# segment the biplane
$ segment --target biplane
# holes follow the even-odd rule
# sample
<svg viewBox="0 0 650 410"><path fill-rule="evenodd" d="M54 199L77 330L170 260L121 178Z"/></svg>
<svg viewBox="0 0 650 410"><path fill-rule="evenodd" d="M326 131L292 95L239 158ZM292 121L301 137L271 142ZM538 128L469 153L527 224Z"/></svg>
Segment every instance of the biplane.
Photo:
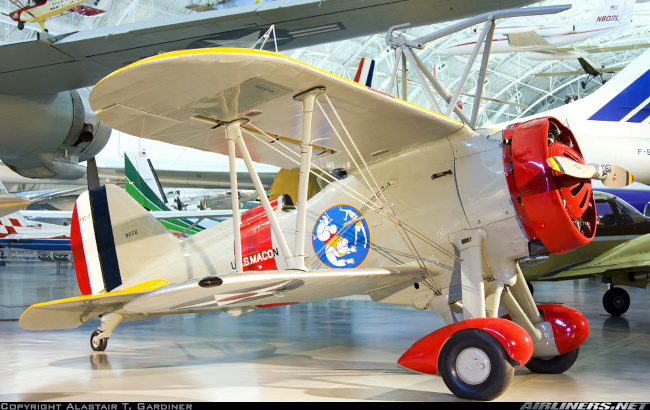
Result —
<svg viewBox="0 0 650 410"><path fill-rule="evenodd" d="M254 49L216 48L172 52L147 58L116 71L97 83L90 95L90 105L110 127L132 135L229 155L231 167L231 190L238 189L234 161L238 156L246 162L262 205L184 239L173 236L122 189L109 183L82 194L76 203L71 231L76 276L82 296L36 304L26 310L18 323L27 330L71 329L100 316L100 327L89 337L92 350L103 351L120 322L184 313L224 312L237 317L259 310L352 295L368 295L373 301L433 311L445 320L446 325L415 342L396 362L414 371L441 376L452 393L463 399L492 400L506 391L516 369L524 366L536 373L561 373L572 367L589 332L589 324L577 310L560 304L536 304L518 265L543 250L557 254L588 244L595 235L596 215L590 179L610 181L617 170L610 167L587 165L570 130L552 117L543 117L492 133L477 132L474 127L276 53ZM299 170L297 197L282 195L268 201L252 162ZM325 187L308 199L309 176L315 175ZM232 209L238 210L238 198L232 195Z"/></svg>
<svg viewBox="0 0 650 410"><path fill-rule="evenodd" d="M44 26L45 20L62 14L66 12L73 12L85 16L96 16L105 13L105 11L85 4L86 0L29 0L24 4L19 0L10 0L18 9L14 10L9 13L9 17L16 22L19 30L24 29L25 23L36 23L40 26L42 31L47 31Z"/></svg>

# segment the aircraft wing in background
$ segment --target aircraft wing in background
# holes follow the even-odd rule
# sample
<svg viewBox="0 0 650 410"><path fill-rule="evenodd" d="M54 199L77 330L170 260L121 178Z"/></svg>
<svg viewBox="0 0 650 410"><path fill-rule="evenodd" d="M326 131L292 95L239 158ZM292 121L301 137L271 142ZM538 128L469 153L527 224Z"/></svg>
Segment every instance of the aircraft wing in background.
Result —
<svg viewBox="0 0 650 410"><path fill-rule="evenodd" d="M0 193L0 216L4 216L8 215L25 208L30 203L29 199L23 196L9 193Z"/></svg>
<svg viewBox="0 0 650 410"><path fill-rule="evenodd" d="M646 234L624 242L605 252L599 256L592 260L581 263L569 269L551 272L543 276L540 280L561 280L594 276L620 277L626 281L635 282L629 278L634 276L635 272L643 273L644 277L643 288L647 285L647 270L650 265L650 234Z"/></svg>
<svg viewBox="0 0 650 410"><path fill-rule="evenodd" d="M282 50L341 40L381 32L393 25L408 22L414 25L427 24L466 17L501 8L519 7L534 3L530 0L503 0L496 2L458 1L450 8L448 0L327 0L297 0L289 2L276 1L155 20L89 30L56 36L40 33L37 40L8 45L0 47L0 89L4 93L34 93L45 94L91 86L103 77L119 68L146 57L180 49L228 46L251 47L271 25L275 26L278 47ZM266 48L273 47L273 42L269 41Z"/></svg>
<svg viewBox="0 0 650 410"><path fill-rule="evenodd" d="M204 210L184 211L170 210L168 211L150 211L152 216L157 219L180 218L221 218L219 219L229 218L233 215L231 210ZM72 216L72 211L52 211L48 210L44 211L36 210L25 210L21 212L24 217L28 219L70 219Z"/></svg>

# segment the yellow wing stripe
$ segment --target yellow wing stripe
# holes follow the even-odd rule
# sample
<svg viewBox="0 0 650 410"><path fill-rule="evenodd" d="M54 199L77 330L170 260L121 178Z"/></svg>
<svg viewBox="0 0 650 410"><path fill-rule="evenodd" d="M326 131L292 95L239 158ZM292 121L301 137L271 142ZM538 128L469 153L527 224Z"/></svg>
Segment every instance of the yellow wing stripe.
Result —
<svg viewBox="0 0 650 410"><path fill-rule="evenodd" d="M304 66L344 81L364 89L370 89L367 86L329 72L320 69L304 63L287 56L267 51L255 49L231 48L223 47L213 48L194 49L174 51L160 54L140 60L115 71L99 81L97 85L105 79L134 67L163 59L168 59L192 55L228 53L232 53L258 55L285 59L297 64ZM408 102L385 94L388 98L393 98L406 104L416 108L455 122L463 126L462 122Z"/></svg>

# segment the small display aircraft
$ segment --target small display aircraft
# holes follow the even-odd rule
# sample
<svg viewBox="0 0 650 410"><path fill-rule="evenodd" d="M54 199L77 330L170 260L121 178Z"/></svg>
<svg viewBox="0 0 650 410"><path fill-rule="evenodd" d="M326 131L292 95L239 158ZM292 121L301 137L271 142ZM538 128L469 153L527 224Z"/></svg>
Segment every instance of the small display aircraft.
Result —
<svg viewBox="0 0 650 410"><path fill-rule="evenodd" d="M6 204L1 205L3 212L0 216L0 247L33 250L45 252L56 252L56 256L63 255L70 252L70 229L69 216L66 224L57 224L40 221L27 220L24 215L26 206L30 204L30 200L24 196L8 193L3 183L0 180L0 200L6 200Z"/></svg>
<svg viewBox="0 0 650 410"><path fill-rule="evenodd" d="M534 60L542 60L575 59L587 56L586 52L563 47L597 36L614 34L628 28L632 17L635 0L607 0L599 10L589 18L578 21L552 25L500 27L495 28L490 51L492 53L525 52L527 57ZM478 34L474 37L463 39L452 45L435 51L439 55L457 55L470 54L477 43Z"/></svg>
<svg viewBox="0 0 650 410"><path fill-rule="evenodd" d="M120 322L180 313L225 312L237 317L257 310L359 294L368 295L373 301L433 310L443 318L447 325L416 342L397 362L402 366L420 372L441 376L452 393L463 399L491 400L505 392L516 369L524 365L533 372L561 373L573 366L590 327L577 310L557 304L536 305L519 266L541 249L558 254L582 247L595 237L596 214L590 179L600 179L607 185L621 183L615 167L587 165L572 132L553 117L543 117L492 133L480 133L468 125L276 53L252 49L218 48L172 52L138 61L107 76L94 87L89 102L111 128L141 137L230 155L232 190L238 189L234 161L238 155L245 161L263 205L185 239L173 236L122 189L109 183L82 194L76 202L71 230L75 268L82 296L32 305L18 321L24 329L41 330L73 328L101 315L101 325L89 338L93 350L102 351ZM283 195L268 201L252 161L300 171L296 199ZM327 186L308 200L308 181L314 174ZM239 209L237 196L232 195L232 210ZM587 178L580 171L592 170Z"/></svg>
<svg viewBox="0 0 650 410"><path fill-rule="evenodd" d="M36 23L40 26L42 31L47 31L44 26L45 20L62 14L69 11L85 16L96 16L105 13L105 11L85 4L86 0L28 0L25 5L19 0L9 0L19 8L9 13L9 17L16 22L19 30L24 28L25 23Z"/></svg>
<svg viewBox="0 0 650 410"><path fill-rule="evenodd" d="M11 248L33 250L44 252L54 252L58 255L63 255L71 251L70 244L70 224L55 224L46 222L29 220L24 217L21 210L6 216L0 217L0 246L6 248Z"/></svg>

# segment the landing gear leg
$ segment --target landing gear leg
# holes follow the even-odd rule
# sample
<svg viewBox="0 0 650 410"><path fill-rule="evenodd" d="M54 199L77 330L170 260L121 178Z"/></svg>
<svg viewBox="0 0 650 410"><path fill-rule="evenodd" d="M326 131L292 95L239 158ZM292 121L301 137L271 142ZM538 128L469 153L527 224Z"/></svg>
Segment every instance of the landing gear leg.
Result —
<svg viewBox="0 0 650 410"><path fill-rule="evenodd" d="M536 373L559 374L569 369L575 362L579 353L579 346L588 335L588 325L582 316L578 312L567 307L554 307L554 305L536 305L532 297L532 293L525 280L518 265L516 265L517 279L514 285L507 288L503 293L502 302L514 321L525 329L532 338L535 349L532 357L525 365L528 369ZM562 352L558 348L558 337L562 340ZM567 343L573 344L568 348Z"/></svg>
<svg viewBox="0 0 650 410"><path fill-rule="evenodd" d="M93 351L103 351L106 349L109 337L111 336L113 331L122 320L123 316L114 312L112 312L102 316L101 325L98 330L95 330L92 334L90 340L90 345Z"/></svg>

